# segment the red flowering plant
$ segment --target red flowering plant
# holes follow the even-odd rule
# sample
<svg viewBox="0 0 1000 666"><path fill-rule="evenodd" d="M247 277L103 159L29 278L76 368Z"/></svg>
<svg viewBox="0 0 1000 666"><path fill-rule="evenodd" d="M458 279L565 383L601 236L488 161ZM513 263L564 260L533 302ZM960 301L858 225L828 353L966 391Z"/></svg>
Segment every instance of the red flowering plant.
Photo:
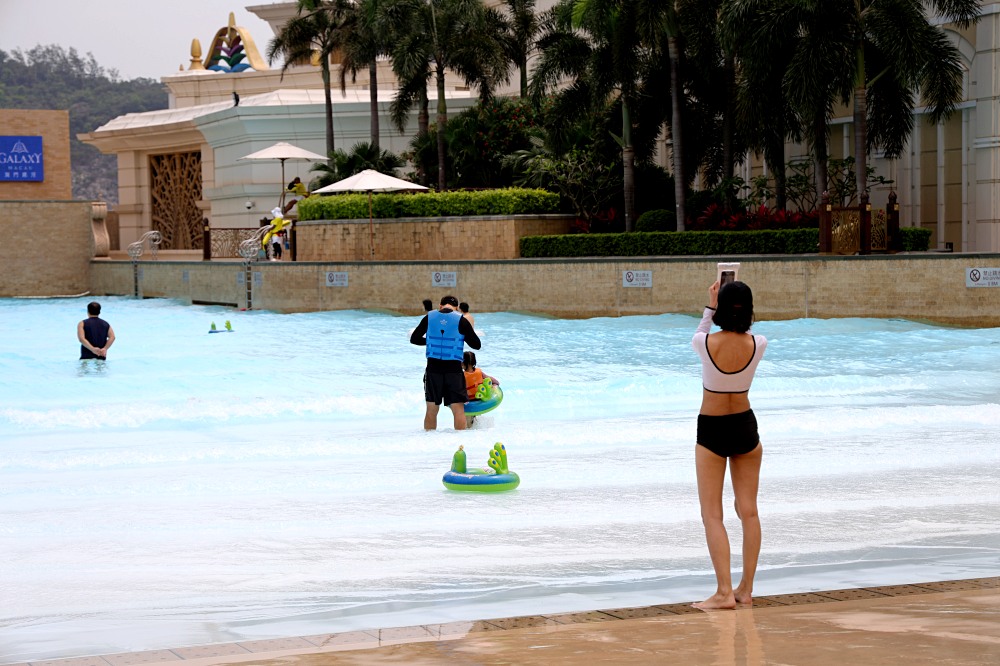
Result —
<svg viewBox="0 0 1000 666"><path fill-rule="evenodd" d="M729 211L719 204L712 203L693 222L687 225L687 230L708 231L743 231L747 230L815 228L819 225L819 211L800 211L772 210L764 205L745 211Z"/></svg>

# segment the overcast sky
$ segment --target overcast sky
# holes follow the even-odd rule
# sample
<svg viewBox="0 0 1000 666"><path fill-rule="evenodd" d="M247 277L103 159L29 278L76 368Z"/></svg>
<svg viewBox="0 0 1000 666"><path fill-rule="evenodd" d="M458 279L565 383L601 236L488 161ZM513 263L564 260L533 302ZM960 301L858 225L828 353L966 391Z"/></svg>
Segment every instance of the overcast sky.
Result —
<svg viewBox="0 0 1000 666"><path fill-rule="evenodd" d="M268 24L245 10L245 6L275 4L273 0L168 0L161 2L146 0L49 0L42 2L27 0L0 0L0 50L8 52L18 49L27 50L37 45L56 44L66 49L75 48L82 57L91 52L100 66L117 70L123 79L142 77L157 79L177 72L181 64L186 69L190 61L190 41L196 37L201 43L204 57L217 30L227 25L229 13L234 11L237 25L248 30L263 58L273 34Z"/></svg>

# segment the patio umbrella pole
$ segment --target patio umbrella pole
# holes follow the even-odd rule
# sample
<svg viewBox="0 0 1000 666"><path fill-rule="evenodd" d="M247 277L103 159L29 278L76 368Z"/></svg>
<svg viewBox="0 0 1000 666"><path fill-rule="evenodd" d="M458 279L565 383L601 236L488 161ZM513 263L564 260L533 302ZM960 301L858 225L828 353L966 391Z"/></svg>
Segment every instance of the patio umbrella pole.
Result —
<svg viewBox="0 0 1000 666"><path fill-rule="evenodd" d="M373 237L373 228L372 195L372 190L368 190L369 198L370 224L370 245L371 255L373 259L375 255Z"/></svg>
<svg viewBox="0 0 1000 666"><path fill-rule="evenodd" d="M373 192L394 192L408 190L427 190L423 186L387 175L371 169L368 169L316 190L312 194L327 194L349 192L367 192L369 201L369 239L371 258L375 259L373 216Z"/></svg>
<svg viewBox="0 0 1000 666"><path fill-rule="evenodd" d="M279 142L269 147L239 158L237 160L279 160L281 165L281 176L279 202L279 207L284 213L286 195L284 162L289 159L306 160L315 160L327 161L328 157L306 150L285 142Z"/></svg>
<svg viewBox="0 0 1000 666"><path fill-rule="evenodd" d="M285 186L285 174L284 167L285 159L280 159L281 169L281 181L280 185L281 189L281 193L279 199L279 208L284 210Z"/></svg>

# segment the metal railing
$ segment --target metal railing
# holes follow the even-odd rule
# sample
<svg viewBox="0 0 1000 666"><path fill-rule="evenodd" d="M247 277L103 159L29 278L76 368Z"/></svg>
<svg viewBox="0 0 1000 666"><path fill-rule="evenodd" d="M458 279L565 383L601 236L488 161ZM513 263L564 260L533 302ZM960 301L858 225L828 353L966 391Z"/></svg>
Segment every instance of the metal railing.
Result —
<svg viewBox="0 0 1000 666"><path fill-rule="evenodd" d="M159 231L153 230L144 233L138 240L128 245L127 250L128 255L134 263L143 255L145 246L148 242L153 259L156 260L160 243L162 242L162 235Z"/></svg>
<svg viewBox="0 0 1000 666"><path fill-rule="evenodd" d="M260 259L262 252L265 259L269 259L272 251L270 247L265 248L262 243L264 236L271 230L271 226L263 226L258 229L248 238L240 242L238 250L239 256L243 258L245 262L249 263Z"/></svg>
<svg viewBox="0 0 1000 666"><path fill-rule="evenodd" d="M127 252L132 262L133 276L133 295L136 299L140 297L140 270L138 262L144 251L144 248L148 242L153 259L156 260L159 246L162 241L162 236L159 231L153 230L144 233L138 240L132 243L127 246Z"/></svg>

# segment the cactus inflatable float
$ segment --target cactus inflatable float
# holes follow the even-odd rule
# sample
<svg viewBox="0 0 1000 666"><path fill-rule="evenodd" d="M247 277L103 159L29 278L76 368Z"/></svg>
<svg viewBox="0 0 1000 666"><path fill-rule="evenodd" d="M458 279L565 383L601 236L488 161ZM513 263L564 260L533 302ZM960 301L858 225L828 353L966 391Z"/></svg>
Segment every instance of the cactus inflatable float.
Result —
<svg viewBox="0 0 1000 666"><path fill-rule="evenodd" d="M489 469L467 469L465 448L461 445L454 455L451 468L444 476L442 480L445 487L455 491L496 492L512 490L518 487L520 480L517 474L509 470L505 448L502 443L497 442L491 450L488 465Z"/></svg>

